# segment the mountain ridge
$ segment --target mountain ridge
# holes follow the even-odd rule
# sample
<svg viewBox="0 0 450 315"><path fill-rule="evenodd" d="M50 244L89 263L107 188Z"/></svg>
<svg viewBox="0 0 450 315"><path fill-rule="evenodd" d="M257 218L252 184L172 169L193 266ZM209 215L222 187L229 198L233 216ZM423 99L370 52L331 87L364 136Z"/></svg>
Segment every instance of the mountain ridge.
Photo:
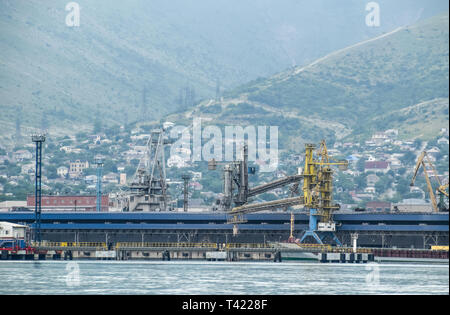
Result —
<svg viewBox="0 0 450 315"><path fill-rule="evenodd" d="M250 82L234 90L228 92L221 101L208 100L200 104L196 109L189 111L188 117L205 115L216 121L236 123L232 116L227 114L228 108L233 107L236 115L242 118L242 122L252 123L242 116L245 106L264 110L268 115L255 114L255 122L270 122L270 114L298 120L289 130L297 130L294 135L286 134L282 136L292 138L286 143L295 143L311 141L318 141L320 137L328 136L335 140L355 139L361 141L380 129L398 128L402 138L419 137L427 139L435 136L438 129L448 126L448 111L445 112L445 104L448 104L448 12L410 26L399 28L389 33L337 51L320 58L308 65L282 72L271 77ZM420 122L421 113L415 112L414 117L404 118L401 114L419 104L429 104L439 106L438 110L426 112L428 125ZM312 138L304 135L309 133L317 133ZM277 118L273 120L282 126L282 121ZM427 131L416 130L419 125ZM170 119L176 120L178 116L174 115ZM414 127L407 126L414 121ZM214 107L216 114L211 116ZM307 101L303 101L306 93Z"/></svg>

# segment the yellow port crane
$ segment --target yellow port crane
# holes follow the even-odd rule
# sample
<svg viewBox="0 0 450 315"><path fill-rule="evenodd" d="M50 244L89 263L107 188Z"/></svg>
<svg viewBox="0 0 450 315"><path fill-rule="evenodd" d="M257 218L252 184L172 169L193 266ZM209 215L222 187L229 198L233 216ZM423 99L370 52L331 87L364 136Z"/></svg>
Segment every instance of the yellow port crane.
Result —
<svg viewBox="0 0 450 315"><path fill-rule="evenodd" d="M330 166L337 166L342 170L346 170L348 167L348 160L336 161L331 161L332 158L329 156L325 140L322 141L318 150L317 149L316 159L314 156L315 144L306 144L305 167L303 175L304 179L303 185L304 203L306 208L313 209L317 209L318 213L321 217L321 222L326 223L332 223L332 211L338 209L338 206L332 203L332 179L333 171Z"/></svg>
<svg viewBox="0 0 450 315"><path fill-rule="evenodd" d="M303 195L305 208L310 210L309 223L309 229L303 235L300 241L302 243L309 236L313 237L319 244L323 244L323 238L326 234L330 234L339 246L340 242L334 233L336 230L336 225L333 221L332 216L333 211L339 209L339 205L333 204L332 192L333 190L332 184L333 172L331 166L336 166L341 170L346 170L348 167L348 160L335 161L329 156L325 140L322 141L315 155L314 154L316 147L314 144L306 144L305 163L305 168L303 174Z"/></svg>
<svg viewBox="0 0 450 315"><path fill-rule="evenodd" d="M419 157L417 161L416 166L414 170L414 174L410 186L414 186L419 171L422 166L432 206L434 212L444 211L445 209L444 196L449 197L447 190L449 186L448 184L442 185L438 176L436 170L434 166L430 160L426 151L423 151ZM440 196L440 201L438 205L428 171L427 164L431 169L435 178L437 181L439 186L438 186L437 190Z"/></svg>
<svg viewBox="0 0 450 315"><path fill-rule="evenodd" d="M348 168L348 160L335 161L329 156L325 141L323 140L318 148L313 144L306 144L305 161L305 167L302 174L296 180L303 178L303 196L295 197L273 201L254 204L246 204L233 208L229 213L229 218L228 223L234 225L233 230L235 235L237 232L237 224L246 223L245 214L278 208L282 208L286 209L290 206L294 206L303 205L310 213L309 229L304 234L300 242L303 242L308 236L312 236L318 243L322 244L323 237L327 234L331 234L336 243L340 244L335 234L336 226L332 218L332 211L339 209L338 205L333 204L332 191L333 191L332 182L333 173L332 166L336 166L343 170ZM291 219L291 231L293 231L294 224L293 213ZM293 232L290 237L293 238Z"/></svg>

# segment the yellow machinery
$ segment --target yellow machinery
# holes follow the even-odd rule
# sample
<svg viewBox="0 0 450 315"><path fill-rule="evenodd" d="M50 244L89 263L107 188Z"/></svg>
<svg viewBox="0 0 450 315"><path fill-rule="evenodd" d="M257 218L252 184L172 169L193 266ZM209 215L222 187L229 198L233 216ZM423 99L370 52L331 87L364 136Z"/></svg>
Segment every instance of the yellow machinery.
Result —
<svg viewBox="0 0 450 315"><path fill-rule="evenodd" d="M244 215L248 213L255 212L277 208L282 208L297 205L302 205L310 211L310 222L308 231L305 232L300 242L303 242L307 236L311 236L315 238L318 243L322 244L322 238L316 233L325 234L331 233L335 241L339 244L341 244L334 234L336 230L336 226L332 219L332 212L340 207L333 204L332 193L333 188L332 183L333 171L330 167L337 166L344 171L348 166L348 161L333 161L328 153L325 141L323 139L317 151L315 144L306 144L305 163L305 167L301 176L303 179L303 196L285 199L263 203L255 204L247 204L233 208L229 214L230 216L228 223L234 225L234 234L237 234L237 224L246 222ZM292 214L291 221L291 232L293 229L293 224L294 220Z"/></svg>
<svg viewBox="0 0 450 315"><path fill-rule="evenodd" d="M306 147L303 189L304 201L305 208L310 210L309 228L302 237L300 243L304 242L307 236L311 236L321 245L326 234L330 234L339 246L341 244L334 233L336 230L336 225L333 221L332 216L332 211L339 209L338 205L333 204L332 192L334 187L332 185L333 171L330 166L338 166L342 171L348 168L348 160L338 161L333 161L329 155L324 139L320 145L319 149L314 156L315 145L307 143Z"/></svg>
<svg viewBox="0 0 450 315"><path fill-rule="evenodd" d="M337 166L342 170L346 170L348 167L348 160L330 162L331 159L328 153L325 141L323 139L315 158L314 155L315 145L311 144L306 144L305 167L303 176L304 178L303 187L304 201L305 207L311 209L317 209L317 213L321 218L321 223L332 223L332 211L338 209L338 206L332 203L332 183L333 171L330 166Z"/></svg>
<svg viewBox="0 0 450 315"><path fill-rule="evenodd" d="M431 162L426 151L423 151L419 157L415 168L413 177L410 186L414 186L416 178L421 167L423 168L425 178L430 198L434 212L444 211L446 207L445 208L444 196L449 197L447 190L449 185L442 185L440 181L435 168ZM430 167L436 180L437 180L439 186L438 186L437 190L440 196L440 201L438 205L435 195L428 172L427 166Z"/></svg>
<svg viewBox="0 0 450 315"><path fill-rule="evenodd" d="M446 246L433 246L432 245L431 250L436 251L449 251L449 247L448 245Z"/></svg>

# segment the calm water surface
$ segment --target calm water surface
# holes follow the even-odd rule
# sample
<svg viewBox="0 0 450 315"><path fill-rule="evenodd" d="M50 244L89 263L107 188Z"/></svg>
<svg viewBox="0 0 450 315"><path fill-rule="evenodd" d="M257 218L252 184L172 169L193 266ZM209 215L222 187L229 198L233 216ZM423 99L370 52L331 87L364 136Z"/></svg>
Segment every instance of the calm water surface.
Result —
<svg viewBox="0 0 450 315"><path fill-rule="evenodd" d="M18 262L2 261L0 265L0 294L165 294L211 295L246 294L256 295L315 294L449 294L449 265L381 264L360 265L354 264L283 263L265 263L187 262L143 262L76 261L69 262L65 261Z"/></svg>

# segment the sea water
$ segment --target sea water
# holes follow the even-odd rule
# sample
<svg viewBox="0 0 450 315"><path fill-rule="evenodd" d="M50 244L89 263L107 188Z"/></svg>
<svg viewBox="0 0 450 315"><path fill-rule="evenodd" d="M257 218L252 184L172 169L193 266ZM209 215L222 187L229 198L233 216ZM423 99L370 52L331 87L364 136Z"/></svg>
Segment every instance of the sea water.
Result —
<svg viewBox="0 0 450 315"><path fill-rule="evenodd" d="M177 262L173 261L167 262L155 261L151 262L93 261L0 261L0 294L128 294L141 295L145 294L182 295L270 295L337 294L449 294L449 265L392 264L340 264L244 262Z"/></svg>

